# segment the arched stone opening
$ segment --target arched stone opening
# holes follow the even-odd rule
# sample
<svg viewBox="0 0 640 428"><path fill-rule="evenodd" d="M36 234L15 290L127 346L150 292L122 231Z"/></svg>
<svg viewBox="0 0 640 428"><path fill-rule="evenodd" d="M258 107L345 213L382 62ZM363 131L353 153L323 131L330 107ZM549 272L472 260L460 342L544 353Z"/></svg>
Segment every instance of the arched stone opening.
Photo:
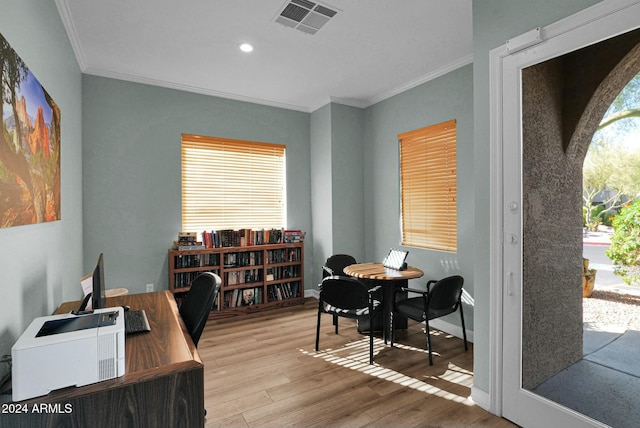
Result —
<svg viewBox="0 0 640 428"><path fill-rule="evenodd" d="M604 114L617 95L640 70L640 30L636 30L525 69L522 74L523 160L522 164L523 202L523 387L531 389L582 358L583 337L581 276L582 271L582 170L584 159L594 133Z"/></svg>

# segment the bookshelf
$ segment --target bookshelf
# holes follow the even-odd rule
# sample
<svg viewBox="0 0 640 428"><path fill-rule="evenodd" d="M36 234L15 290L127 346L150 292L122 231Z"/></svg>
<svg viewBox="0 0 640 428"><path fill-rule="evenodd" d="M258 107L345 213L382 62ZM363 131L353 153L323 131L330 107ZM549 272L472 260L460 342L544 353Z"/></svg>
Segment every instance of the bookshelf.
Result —
<svg viewBox="0 0 640 428"><path fill-rule="evenodd" d="M187 292L192 281L202 272L208 271L218 274L222 280L220 292L210 316L211 319L221 318L304 303L304 242L269 244L187 250L169 249L169 289L174 295L179 304L181 296Z"/></svg>

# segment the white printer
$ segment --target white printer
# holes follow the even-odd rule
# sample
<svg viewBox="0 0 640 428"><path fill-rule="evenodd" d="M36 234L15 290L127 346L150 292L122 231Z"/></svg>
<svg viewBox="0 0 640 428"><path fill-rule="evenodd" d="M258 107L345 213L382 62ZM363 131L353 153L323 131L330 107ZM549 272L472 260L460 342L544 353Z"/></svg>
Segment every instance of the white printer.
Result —
<svg viewBox="0 0 640 428"><path fill-rule="evenodd" d="M92 313L78 315L64 314L35 318L12 348L12 401L19 401L47 394L53 390L71 386L81 386L122 376L125 372L125 346L124 309L119 307L94 310Z"/></svg>

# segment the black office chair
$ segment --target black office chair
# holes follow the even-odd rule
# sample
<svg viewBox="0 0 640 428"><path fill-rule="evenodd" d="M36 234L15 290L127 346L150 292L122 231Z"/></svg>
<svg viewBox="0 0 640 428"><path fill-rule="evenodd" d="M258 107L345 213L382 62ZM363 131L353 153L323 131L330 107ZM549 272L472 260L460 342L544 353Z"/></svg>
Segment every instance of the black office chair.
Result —
<svg viewBox="0 0 640 428"><path fill-rule="evenodd" d="M464 279L460 276L453 276L438 280L431 280L427 282L427 291L410 288L402 288L395 291L407 291L421 294L419 297L412 297L395 302L395 306L393 312L391 322L391 346L393 346L394 338L393 320L396 314L399 314L417 321L426 323L426 338L429 357L429 364L433 365L432 351L430 333L429 320L441 317L454 312L459 308L460 312L465 351L468 349L462 304L461 299Z"/></svg>
<svg viewBox="0 0 640 428"><path fill-rule="evenodd" d="M322 267L323 279L329 276L335 275L336 276L347 276L344 272L344 268L350 265L357 263L355 258L350 255L344 254L336 254L331 256L327 259ZM334 314L333 319L333 323L337 329L338 321L338 316Z"/></svg>
<svg viewBox="0 0 640 428"><path fill-rule="evenodd" d="M221 278L216 274L209 272L202 272L191 284L190 289L184 297L180 306L179 312L185 324L195 346L197 347L200 337L207 321L214 302L219 292L221 285Z"/></svg>
<svg viewBox="0 0 640 428"><path fill-rule="evenodd" d="M355 258L349 255L345 254L336 254L329 257L325 262L323 266L323 278L334 275L337 276L346 276L344 272L344 268L350 265L357 263Z"/></svg>
<svg viewBox="0 0 640 428"><path fill-rule="evenodd" d="M335 316L356 319L366 316L369 319L370 325L374 318L381 314L383 308L381 296L378 296L380 288L379 286L369 289L361 282L355 278L340 276L329 276L324 278L320 286L320 292L317 321L316 338L316 352L319 348L319 341L321 318L322 313L331 314ZM373 364L373 329L369 329L370 347L370 364ZM335 334L338 334L338 326L335 322Z"/></svg>

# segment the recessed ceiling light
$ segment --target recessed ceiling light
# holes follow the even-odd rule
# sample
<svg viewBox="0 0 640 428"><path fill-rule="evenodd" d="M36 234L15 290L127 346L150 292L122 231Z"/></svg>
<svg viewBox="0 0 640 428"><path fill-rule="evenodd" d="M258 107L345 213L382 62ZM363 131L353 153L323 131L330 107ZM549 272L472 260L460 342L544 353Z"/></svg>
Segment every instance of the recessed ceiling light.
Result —
<svg viewBox="0 0 640 428"><path fill-rule="evenodd" d="M253 50L254 49L252 45L248 43L243 43L239 45L240 50L241 50L244 52L252 52Z"/></svg>

